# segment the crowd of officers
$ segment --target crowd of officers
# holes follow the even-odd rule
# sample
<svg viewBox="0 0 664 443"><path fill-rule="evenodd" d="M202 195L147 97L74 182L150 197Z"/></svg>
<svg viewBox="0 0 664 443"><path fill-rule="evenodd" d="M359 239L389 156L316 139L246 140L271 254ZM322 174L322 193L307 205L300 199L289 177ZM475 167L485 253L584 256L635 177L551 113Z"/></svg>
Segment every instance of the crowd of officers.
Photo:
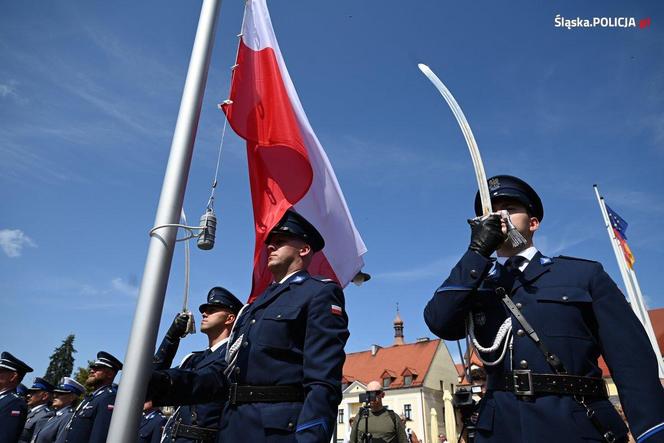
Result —
<svg viewBox="0 0 664 443"><path fill-rule="evenodd" d="M631 432L639 443L664 443L664 390L658 377L657 362L645 332L617 286L597 262L570 257L547 257L532 242L545 213L539 196L524 180L502 174L487 181L495 213L483 216L479 193L475 201L476 218L471 219L470 245L428 303L423 314L429 329L442 339L455 340L469 336L485 363L486 379L485 393L473 413L475 442L627 442L628 429L608 399L597 358L603 356L616 383ZM224 287L213 287L201 307L201 331L208 336L208 349L190 354L175 368L172 363L190 319L187 314L177 314L156 353L146 395L143 420L135 440L141 442L295 442L328 443L333 435L341 391L344 349L349 333L343 291L335 282L310 275L307 270L315 254L326 246L317 228L291 208L272 229L266 241L267 264L274 282L246 306ZM23 377L33 369L5 351L0 357L0 443L31 442L101 443L105 442L117 392L113 382L123 363L107 352L98 352L86 383L94 391L76 404L85 387L67 377L57 387L38 377L27 391L27 403L18 390ZM378 394L355 420L348 441L399 442L418 440L391 411L382 406L380 384L372 381L366 389ZM168 420L157 408L166 405L178 407ZM523 237L521 244L509 242L511 228Z"/></svg>

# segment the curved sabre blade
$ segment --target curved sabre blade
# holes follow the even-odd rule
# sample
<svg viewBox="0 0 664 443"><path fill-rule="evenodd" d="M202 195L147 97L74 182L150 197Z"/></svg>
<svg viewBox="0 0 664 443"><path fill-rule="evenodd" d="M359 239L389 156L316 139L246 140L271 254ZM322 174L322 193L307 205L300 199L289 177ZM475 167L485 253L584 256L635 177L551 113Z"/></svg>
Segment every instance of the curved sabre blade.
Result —
<svg viewBox="0 0 664 443"><path fill-rule="evenodd" d="M480 153L472 131L464 114L460 107L451 93L438 77L427 65L421 63L417 66L422 72L433 84L448 104L452 111L462 131L468 146L472 160L474 168L481 200L483 216L492 212L492 208L486 175Z"/></svg>

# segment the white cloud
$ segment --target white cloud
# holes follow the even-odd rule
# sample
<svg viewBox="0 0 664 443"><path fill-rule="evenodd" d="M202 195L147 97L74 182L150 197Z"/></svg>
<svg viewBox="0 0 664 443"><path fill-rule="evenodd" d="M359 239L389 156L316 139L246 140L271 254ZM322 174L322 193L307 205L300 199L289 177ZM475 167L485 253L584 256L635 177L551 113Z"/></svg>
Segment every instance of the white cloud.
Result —
<svg viewBox="0 0 664 443"><path fill-rule="evenodd" d="M118 277L113 279L111 283L113 289L126 295L134 297L138 296L138 287L134 283L125 281L121 278Z"/></svg>
<svg viewBox="0 0 664 443"><path fill-rule="evenodd" d="M15 94L15 91L12 85L4 84L0 84L0 97L6 97Z"/></svg>
<svg viewBox="0 0 664 443"><path fill-rule="evenodd" d="M22 231L18 229L2 229L0 232L0 246L7 256L12 258L20 256L24 247L37 247L36 243Z"/></svg>

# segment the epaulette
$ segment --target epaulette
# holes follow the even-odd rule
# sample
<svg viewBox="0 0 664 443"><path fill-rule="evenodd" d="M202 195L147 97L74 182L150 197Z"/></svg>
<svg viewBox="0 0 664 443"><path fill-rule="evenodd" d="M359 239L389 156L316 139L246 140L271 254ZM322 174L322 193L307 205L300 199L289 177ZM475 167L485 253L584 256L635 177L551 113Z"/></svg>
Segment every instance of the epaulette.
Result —
<svg viewBox="0 0 664 443"><path fill-rule="evenodd" d="M302 283L310 277L306 275L299 275L290 280L289 284L300 284Z"/></svg>
<svg viewBox="0 0 664 443"><path fill-rule="evenodd" d="M333 283L337 284L338 283L334 280L323 276L311 276L312 279L319 281L323 283Z"/></svg>
<svg viewBox="0 0 664 443"><path fill-rule="evenodd" d="M598 263L597 261L593 260L575 257L561 255L554 258L559 259L573 260L594 263Z"/></svg>

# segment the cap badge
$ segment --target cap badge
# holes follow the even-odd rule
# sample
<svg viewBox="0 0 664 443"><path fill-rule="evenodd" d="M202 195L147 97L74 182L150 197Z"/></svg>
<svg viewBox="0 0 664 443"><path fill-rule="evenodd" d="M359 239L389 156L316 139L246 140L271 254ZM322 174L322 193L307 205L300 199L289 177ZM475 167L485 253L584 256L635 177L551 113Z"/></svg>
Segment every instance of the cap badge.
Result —
<svg viewBox="0 0 664 443"><path fill-rule="evenodd" d="M499 178L493 178L488 181L488 186L490 191L494 191L500 187L500 183Z"/></svg>

